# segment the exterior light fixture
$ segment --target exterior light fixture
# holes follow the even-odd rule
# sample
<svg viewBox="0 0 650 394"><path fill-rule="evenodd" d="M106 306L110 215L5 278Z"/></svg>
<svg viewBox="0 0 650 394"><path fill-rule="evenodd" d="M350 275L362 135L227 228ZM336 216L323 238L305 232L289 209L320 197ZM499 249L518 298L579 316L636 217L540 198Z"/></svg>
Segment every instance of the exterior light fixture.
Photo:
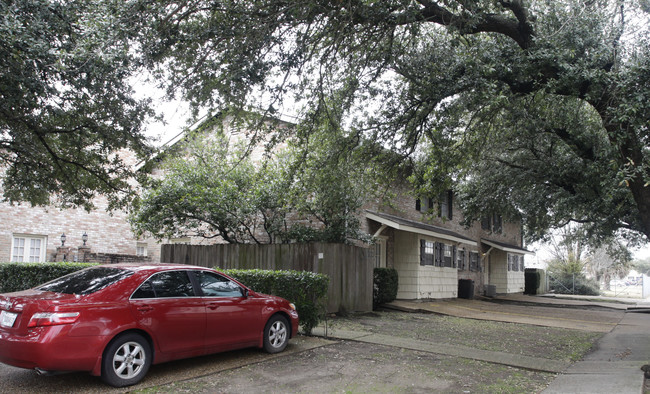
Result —
<svg viewBox="0 0 650 394"><path fill-rule="evenodd" d="M83 246L86 246L86 243L88 239L88 236L86 232L84 232L82 236Z"/></svg>
<svg viewBox="0 0 650 394"><path fill-rule="evenodd" d="M65 243L66 239L66 236L63 232L60 238L61 240L61 246L63 247Z"/></svg>

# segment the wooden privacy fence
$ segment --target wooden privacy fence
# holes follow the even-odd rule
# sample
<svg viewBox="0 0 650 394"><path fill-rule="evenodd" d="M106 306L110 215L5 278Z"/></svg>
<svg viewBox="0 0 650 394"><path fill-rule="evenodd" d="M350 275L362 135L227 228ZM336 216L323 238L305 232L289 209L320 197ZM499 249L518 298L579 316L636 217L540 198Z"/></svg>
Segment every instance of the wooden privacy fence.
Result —
<svg viewBox="0 0 650 394"><path fill-rule="evenodd" d="M270 244L266 245L240 244L190 245L180 244L166 244L161 246L161 262L193 265L225 269L251 269L308 271L325 274L330 278L328 292L328 313L359 311L371 311L373 299L373 263L369 257L369 249L345 244L332 244L312 243L310 244Z"/></svg>

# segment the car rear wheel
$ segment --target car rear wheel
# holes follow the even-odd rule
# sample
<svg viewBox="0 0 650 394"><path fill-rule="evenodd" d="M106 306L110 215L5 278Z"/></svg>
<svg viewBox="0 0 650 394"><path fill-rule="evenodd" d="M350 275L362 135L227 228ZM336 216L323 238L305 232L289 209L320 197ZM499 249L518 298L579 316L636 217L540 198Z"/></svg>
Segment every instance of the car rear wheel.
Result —
<svg viewBox="0 0 650 394"><path fill-rule="evenodd" d="M150 345L145 338L138 334L130 333L118 337L111 342L107 347L104 353L102 361L102 379L108 384L114 387L122 387L132 385L141 381L147 373L152 361Z"/></svg>
<svg viewBox="0 0 650 394"><path fill-rule="evenodd" d="M287 346L290 335L290 330L287 319L280 315L274 315L267 323L264 330L264 349L269 353L277 353L283 351Z"/></svg>

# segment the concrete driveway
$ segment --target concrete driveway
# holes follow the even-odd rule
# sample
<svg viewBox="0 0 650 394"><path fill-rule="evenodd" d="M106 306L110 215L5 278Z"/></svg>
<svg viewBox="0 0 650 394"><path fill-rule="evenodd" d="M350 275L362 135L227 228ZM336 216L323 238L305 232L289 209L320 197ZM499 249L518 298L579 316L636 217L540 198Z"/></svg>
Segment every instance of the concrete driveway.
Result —
<svg viewBox="0 0 650 394"><path fill-rule="evenodd" d="M572 300L514 294L485 300L473 299L454 299L418 302L410 301L393 301L388 305L392 308L403 311L433 313L474 319L499 321L552 327L565 328L604 333L610 332L621 320L625 314L628 305L613 303L595 303L591 301Z"/></svg>
<svg viewBox="0 0 650 394"><path fill-rule="evenodd" d="M104 384L99 377L95 377L88 374L79 372L62 374L51 376L39 376L35 371L17 368L0 363L0 393L69 393L73 392L96 393L126 392L200 377L244 366L267 361L327 345L333 342L317 337L298 336L291 340L286 350L282 353L275 355L268 354L258 349L249 349L171 362L152 366L144 381L140 384L123 389L116 389Z"/></svg>

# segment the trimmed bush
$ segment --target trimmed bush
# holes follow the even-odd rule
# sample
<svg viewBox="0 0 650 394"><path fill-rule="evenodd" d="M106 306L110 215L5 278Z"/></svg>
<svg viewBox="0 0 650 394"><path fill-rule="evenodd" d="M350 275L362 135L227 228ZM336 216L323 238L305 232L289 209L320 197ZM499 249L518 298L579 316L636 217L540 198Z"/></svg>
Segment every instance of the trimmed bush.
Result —
<svg viewBox="0 0 650 394"><path fill-rule="evenodd" d="M318 325L325 313L327 295L329 280L328 276L311 272L290 270L286 271L228 269L221 271L237 280L257 292L279 296L286 299L295 304L300 320L300 325L304 332L309 335L314 327Z"/></svg>
<svg viewBox="0 0 650 394"><path fill-rule="evenodd" d="M86 263L58 262L56 263L0 263L0 293L14 292L29 289L57 278L79 270L97 264Z"/></svg>
<svg viewBox="0 0 650 394"><path fill-rule="evenodd" d="M373 309L376 309L379 305L390 302L396 299L398 288L398 273L396 269L392 268L374 268L373 291Z"/></svg>

